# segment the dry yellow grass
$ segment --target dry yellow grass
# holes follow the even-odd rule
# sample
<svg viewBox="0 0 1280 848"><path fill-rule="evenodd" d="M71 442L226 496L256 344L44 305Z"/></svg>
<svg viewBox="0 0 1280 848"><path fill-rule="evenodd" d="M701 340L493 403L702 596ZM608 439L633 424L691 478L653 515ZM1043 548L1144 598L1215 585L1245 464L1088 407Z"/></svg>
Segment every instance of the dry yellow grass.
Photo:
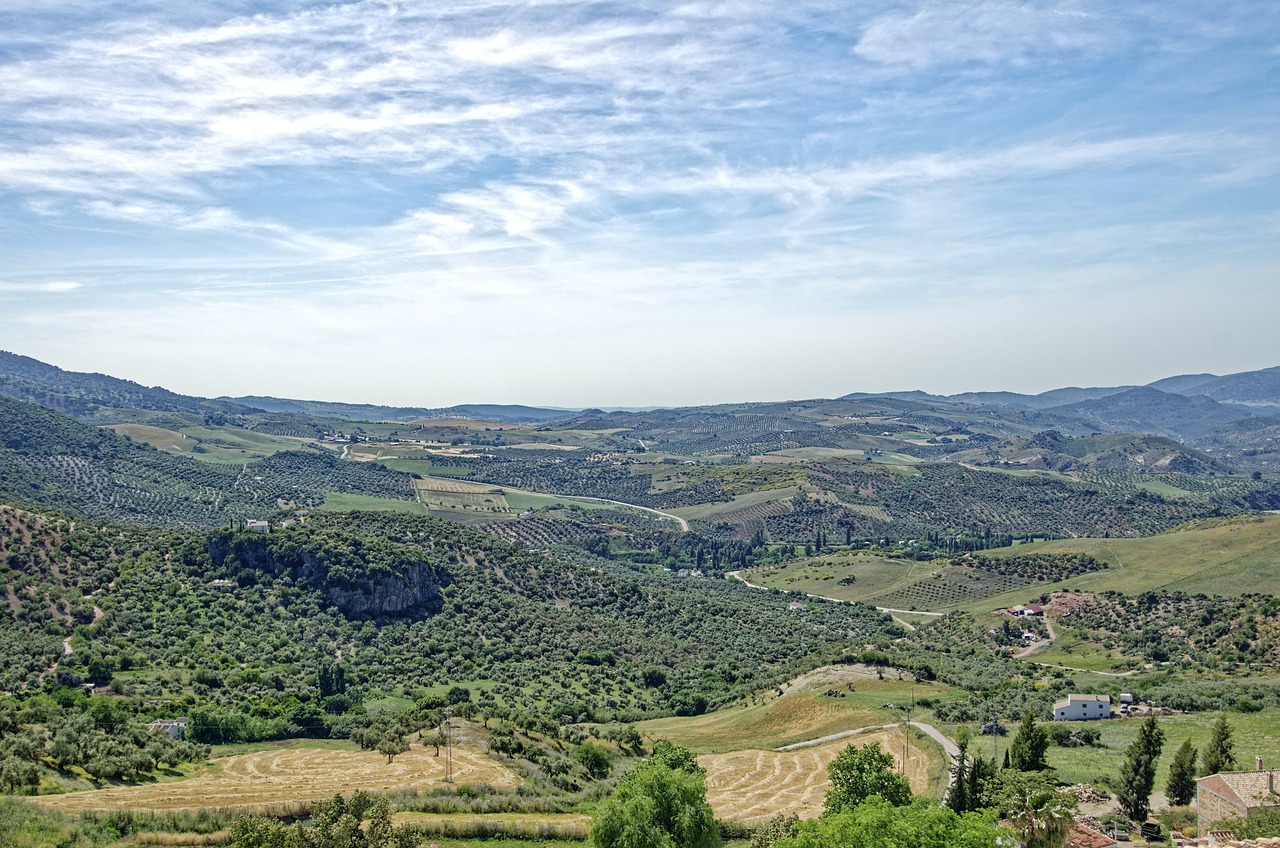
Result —
<svg viewBox="0 0 1280 848"><path fill-rule="evenodd" d="M443 836L463 836L488 832L518 838L549 837L553 838L586 839L590 828L591 817L584 814L552 814L508 813L477 814L463 813L439 814L412 812L400 812L392 816L393 824L421 827L427 832Z"/></svg>
<svg viewBox="0 0 1280 848"><path fill-rule="evenodd" d="M643 734L657 738L666 738L699 752L719 752L748 747L774 747L807 740L860 727L886 723L886 717L859 698L831 699L809 691L799 691L752 706L730 708L691 718L667 718L650 720L636 724ZM886 700L882 694L876 705ZM870 682L862 688L872 688Z"/></svg>
<svg viewBox="0 0 1280 848"><path fill-rule="evenodd" d="M852 743L860 747L875 742L894 755L896 762L901 765L904 742L903 732L897 729L876 731L789 752L749 750L700 756L697 761L707 770L708 799L718 819L755 823L765 822L779 813L809 818L820 816L828 784L827 767L845 747ZM927 792L935 758L922 743L913 744L906 765L906 772L914 793L923 794Z"/></svg>
<svg viewBox="0 0 1280 848"><path fill-rule="evenodd" d="M337 793L350 794L360 790L375 793L428 788L444 784L445 756L435 756L431 748L415 746L388 765L384 756L376 752L293 748L238 755L217 762L220 767L205 774L176 782L81 792L35 799L39 804L65 812L106 811L121 809L158 811L221 808L263 809L279 805L325 799ZM452 758L454 783L484 783L510 788L520 783L519 776L489 758L477 747L455 747Z"/></svg>
<svg viewBox="0 0 1280 848"><path fill-rule="evenodd" d="M420 491L430 491L454 493L467 493L476 494L492 492L496 488L491 484L477 483L460 480L430 477L425 477L414 482Z"/></svg>

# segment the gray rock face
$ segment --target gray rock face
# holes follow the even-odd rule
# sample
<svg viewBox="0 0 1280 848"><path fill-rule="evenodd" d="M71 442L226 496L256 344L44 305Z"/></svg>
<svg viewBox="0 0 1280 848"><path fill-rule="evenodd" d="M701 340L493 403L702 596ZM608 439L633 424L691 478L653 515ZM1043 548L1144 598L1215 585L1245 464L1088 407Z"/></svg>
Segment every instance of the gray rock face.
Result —
<svg viewBox="0 0 1280 848"><path fill-rule="evenodd" d="M402 574L377 577L364 581L354 588L326 587L325 592L327 599L347 615L361 617L375 617L397 615L417 610L437 608L441 602L440 587L435 570L424 563L409 569Z"/></svg>

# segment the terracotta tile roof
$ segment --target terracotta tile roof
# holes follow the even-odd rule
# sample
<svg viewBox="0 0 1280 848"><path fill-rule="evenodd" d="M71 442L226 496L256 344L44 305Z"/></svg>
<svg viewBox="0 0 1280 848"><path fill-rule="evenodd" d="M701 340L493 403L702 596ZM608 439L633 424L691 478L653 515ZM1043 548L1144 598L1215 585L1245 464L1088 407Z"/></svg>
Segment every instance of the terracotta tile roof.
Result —
<svg viewBox="0 0 1280 848"><path fill-rule="evenodd" d="M1117 844L1115 839L1090 827L1074 822L1071 827L1064 848L1114 848Z"/></svg>
<svg viewBox="0 0 1280 848"><path fill-rule="evenodd" d="M1246 808L1280 806L1280 797L1275 790L1280 789L1280 779L1276 775L1275 770L1261 770L1259 771L1224 772L1197 779L1205 788L1233 801Z"/></svg>

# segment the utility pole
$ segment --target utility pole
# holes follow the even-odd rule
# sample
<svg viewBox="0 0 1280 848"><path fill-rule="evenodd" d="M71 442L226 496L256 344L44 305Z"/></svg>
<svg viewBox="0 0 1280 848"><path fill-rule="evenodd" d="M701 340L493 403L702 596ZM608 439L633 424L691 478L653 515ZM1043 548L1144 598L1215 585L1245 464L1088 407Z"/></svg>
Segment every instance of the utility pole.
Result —
<svg viewBox="0 0 1280 848"><path fill-rule="evenodd" d="M905 748L903 768L906 769L906 760L909 759L909 742L911 731L911 715L914 708L914 681L911 688L911 699L910 704L907 709L907 718L905 730Z"/></svg>
<svg viewBox="0 0 1280 848"><path fill-rule="evenodd" d="M452 783L451 751L451 740L450 727L451 711L446 709L445 714L444 731L446 750L446 765L444 782L448 783Z"/></svg>

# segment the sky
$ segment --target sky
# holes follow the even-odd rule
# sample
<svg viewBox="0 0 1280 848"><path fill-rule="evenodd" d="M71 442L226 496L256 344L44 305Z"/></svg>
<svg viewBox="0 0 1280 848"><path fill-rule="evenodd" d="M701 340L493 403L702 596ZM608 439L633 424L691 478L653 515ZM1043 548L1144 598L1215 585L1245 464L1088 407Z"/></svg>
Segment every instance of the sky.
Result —
<svg viewBox="0 0 1280 848"><path fill-rule="evenodd" d="M256 395L425 406L484 401L573 407L673 405L836 396L855 391L1046 390L1061 386L1141 384L1178 373L1226 373L1280 365L1280 6L1274 0L1057 2L835 0L559 2L113 2L101 0L0 0L0 347L72 370L97 371L195 395Z"/></svg>

